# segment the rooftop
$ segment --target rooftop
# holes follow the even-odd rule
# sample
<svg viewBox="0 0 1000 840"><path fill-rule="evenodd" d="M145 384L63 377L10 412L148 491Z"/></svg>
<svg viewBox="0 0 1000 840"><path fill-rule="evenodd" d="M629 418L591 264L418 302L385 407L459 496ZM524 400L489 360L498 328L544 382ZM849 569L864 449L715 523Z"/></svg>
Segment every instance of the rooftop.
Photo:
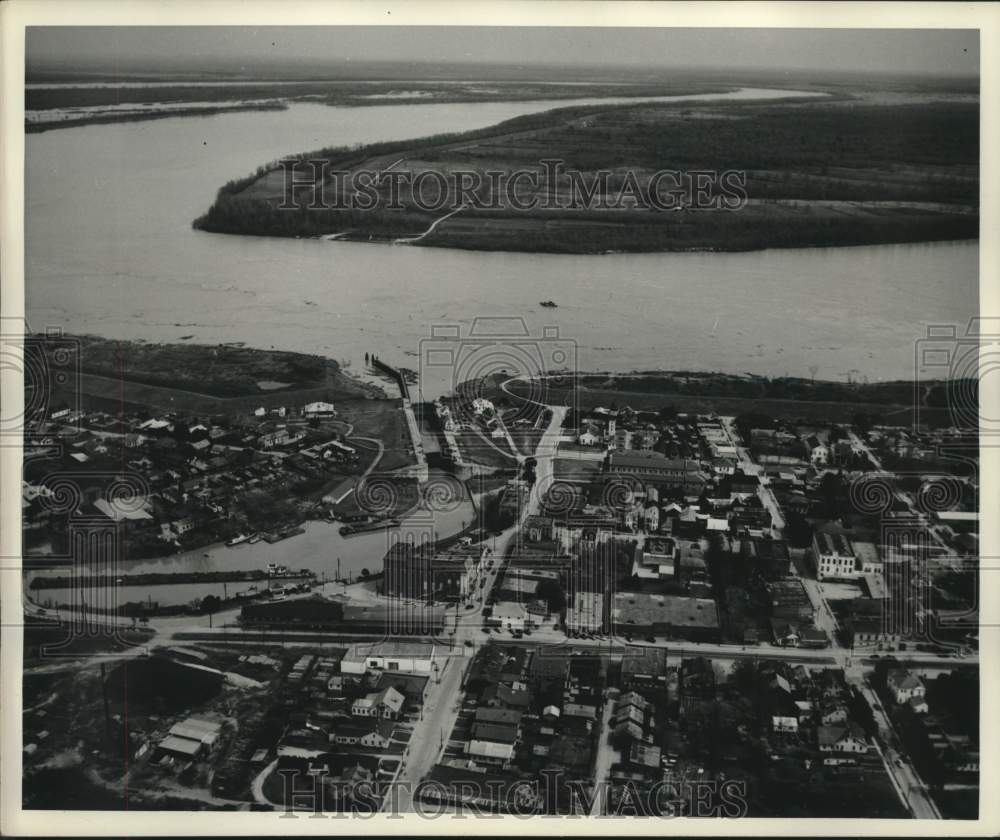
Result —
<svg viewBox="0 0 1000 840"><path fill-rule="evenodd" d="M362 642L352 645L345 654L344 659L359 659L395 657L426 658L433 658L435 651L435 644L420 642L405 642L383 641L381 642Z"/></svg>
<svg viewBox="0 0 1000 840"><path fill-rule="evenodd" d="M517 740L517 729L514 727L494 724L482 723L473 724L472 731L472 739L507 744L514 744Z"/></svg>
<svg viewBox="0 0 1000 840"><path fill-rule="evenodd" d="M475 719L477 723L498 724L513 726L517 726L520 722L522 717L522 713L516 710L485 708L481 708L476 710Z"/></svg>
<svg viewBox="0 0 1000 840"><path fill-rule="evenodd" d="M667 624L678 627L690 627L715 628L719 626L715 600L682 596L626 592L615 594L612 615L615 624L623 628L630 624Z"/></svg>
<svg viewBox="0 0 1000 840"><path fill-rule="evenodd" d="M854 552L850 540L842 534L820 531L816 531L815 538L819 550L822 555L827 555L854 556Z"/></svg>

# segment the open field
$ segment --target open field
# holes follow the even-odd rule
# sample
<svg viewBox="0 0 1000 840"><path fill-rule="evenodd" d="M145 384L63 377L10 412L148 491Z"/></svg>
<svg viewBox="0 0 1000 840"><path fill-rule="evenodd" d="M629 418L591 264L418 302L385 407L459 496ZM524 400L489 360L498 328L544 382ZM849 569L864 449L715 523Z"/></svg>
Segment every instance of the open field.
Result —
<svg viewBox="0 0 1000 840"><path fill-rule="evenodd" d="M901 101L840 92L822 100L691 102L568 107L513 119L487 129L353 149L331 148L298 157L311 161L296 177L320 171L313 185L324 189L318 206L311 207L313 186L297 187L298 209L283 209L285 172L271 166L222 187L212 208L194 224L208 231L276 236L318 236L337 232L342 238L380 241L409 238L413 244L474 249L582 253L617 251L730 250L974 238L978 237L978 100L965 94L948 101L913 94ZM393 200L387 182L359 186L350 175L390 167L410 175ZM690 172L715 173L706 187L710 208L699 202ZM522 172L514 188L490 179L494 173ZM734 173L745 180L740 200L738 188L717 173ZM429 177L436 185L417 195L412 185ZM548 172L542 160L559 160L562 170ZM657 181L662 171L681 175ZM322 171L349 173L335 179ZM316 161L325 161L326 169L313 170Z"/></svg>
<svg viewBox="0 0 1000 840"><path fill-rule="evenodd" d="M334 401L383 397L378 387L361 383L344 374L335 360L292 352L255 349L231 345L149 344L85 336L69 338L78 343L80 377L59 385L53 384L54 396L73 402L79 395L84 406L111 411L145 409L216 415L246 413L260 406L271 407L303 404L319 400Z"/></svg>
<svg viewBox="0 0 1000 840"><path fill-rule="evenodd" d="M384 447L384 452L376 471L382 473L415 463L416 459L412 452L409 434L402 412L401 400L360 400L342 401L338 406L338 418L354 426L351 438L361 437L380 440Z"/></svg>

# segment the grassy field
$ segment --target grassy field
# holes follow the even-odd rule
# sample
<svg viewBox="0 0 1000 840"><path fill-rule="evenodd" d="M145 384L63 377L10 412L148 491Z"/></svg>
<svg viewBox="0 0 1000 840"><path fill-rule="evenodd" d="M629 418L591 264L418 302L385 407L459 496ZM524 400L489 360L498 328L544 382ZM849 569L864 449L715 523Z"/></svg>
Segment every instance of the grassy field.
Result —
<svg viewBox="0 0 1000 840"><path fill-rule="evenodd" d="M490 467L501 468L509 468L517 465L517 457L511 453L506 440L500 439L492 439L473 432L457 432L455 436L462 456L466 461Z"/></svg>
<svg viewBox="0 0 1000 840"><path fill-rule="evenodd" d="M214 415L246 413L258 407L295 406L318 400L333 401L385 397L381 389L346 376L334 360L318 356L229 345L148 344L141 342L118 341L89 336L69 337L78 342L80 378L61 385L52 384L56 398L74 404L78 395L85 406L111 411L143 409Z"/></svg>
<svg viewBox="0 0 1000 840"><path fill-rule="evenodd" d="M338 418L354 426L350 437L363 437L381 440L384 447L384 453L376 472L388 472L401 467L414 464L416 460L412 452L409 434L399 400L351 400L338 403Z"/></svg>

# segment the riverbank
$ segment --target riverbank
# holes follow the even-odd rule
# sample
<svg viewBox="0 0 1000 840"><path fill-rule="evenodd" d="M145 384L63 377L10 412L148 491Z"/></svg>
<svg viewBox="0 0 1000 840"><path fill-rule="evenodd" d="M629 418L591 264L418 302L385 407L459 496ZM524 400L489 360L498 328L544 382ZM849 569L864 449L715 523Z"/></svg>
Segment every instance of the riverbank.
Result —
<svg viewBox="0 0 1000 840"><path fill-rule="evenodd" d="M959 385L941 380L897 380L878 382L844 382L793 377L768 377L692 371L647 371L626 373L582 372L575 375L573 386L565 385L565 377L510 380L502 376L494 377L489 393L501 405L505 399L538 399L540 395L551 404L571 405L583 410L612 406L655 411L669 408L677 412L734 415L758 412L781 418L796 418L828 422L854 422L862 415L872 424L911 426L917 421L934 426L947 426L955 422L949 404L949 392L969 393L974 401L977 385L974 379Z"/></svg>

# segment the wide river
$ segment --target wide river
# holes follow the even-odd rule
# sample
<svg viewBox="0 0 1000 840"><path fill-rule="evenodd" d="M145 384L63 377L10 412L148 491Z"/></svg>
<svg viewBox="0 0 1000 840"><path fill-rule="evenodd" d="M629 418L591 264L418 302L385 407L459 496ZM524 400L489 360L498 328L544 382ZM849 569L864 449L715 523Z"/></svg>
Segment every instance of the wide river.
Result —
<svg viewBox="0 0 1000 840"><path fill-rule="evenodd" d="M574 104L624 101L582 100L512 103L426 104L343 108L297 103L284 112L263 111L77 127L26 135L26 308L29 326L153 341L234 342L329 355L359 371L364 351L414 370L433 326L455 325L467 331L476 317L523 318L532 337L554 326L562 338L576 343L578 366L584 370L682 369L883 379L912 377L915 343L932 323L964 324L978 312L978 242L753 252L575 256L480 252L330 241L238 237L195 232L190 223L210 205L220 184L287 154L329 146L391 140L484 127L515 116ZM274 546L262 544L143 566L196 568L257 567L265 558L332 574L340 555L344 572L379 568L385 536L354 538L344 550L334 528L317 523L304 535ZM446 366L424 368L423 391L428 398L448 389L453 378ZM795 92L746 89L700 99L783 97ZM558 308L539 308L545 298L558 302Z"/></svg>

